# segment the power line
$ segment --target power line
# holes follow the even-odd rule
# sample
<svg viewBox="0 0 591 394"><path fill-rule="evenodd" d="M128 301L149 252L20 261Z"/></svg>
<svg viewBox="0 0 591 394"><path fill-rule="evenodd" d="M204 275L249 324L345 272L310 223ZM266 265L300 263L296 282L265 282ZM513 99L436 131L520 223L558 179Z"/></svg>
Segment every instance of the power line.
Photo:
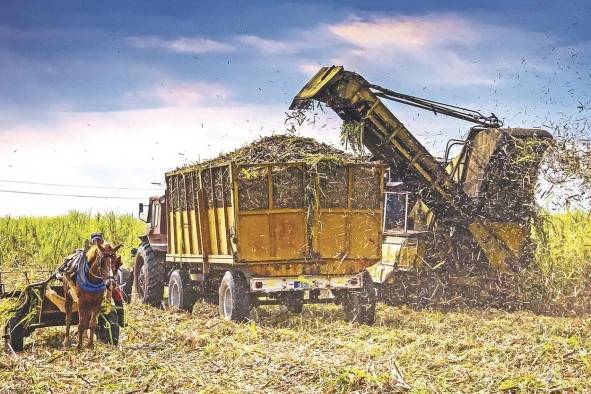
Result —
<svg viewBox="0 0 591 394"><path fill-rule="evenodd" d="M149 191L158 190L163 190L160 188L150 188L128 187L104 186L81 185L71 184L46 183L41 182L23 181L14 180L0 179L0 182L9 183L21 184L38 185L48 186L67 187L86 188L95 189L101 189L124 190L151 190Z"/></svg>
<svg viewBox="0 0 591 394"><path fill-rule="evenodd" d="M84 198L107 199L115 199L134 200L138 201L147 199L144 197L138 197L116 196L105 196L89 195L67 194L54 193L36 192L24 191L8 190L0 189L1 194L2 193L27 194L30 195L55 196L65 197Z"/></svg>

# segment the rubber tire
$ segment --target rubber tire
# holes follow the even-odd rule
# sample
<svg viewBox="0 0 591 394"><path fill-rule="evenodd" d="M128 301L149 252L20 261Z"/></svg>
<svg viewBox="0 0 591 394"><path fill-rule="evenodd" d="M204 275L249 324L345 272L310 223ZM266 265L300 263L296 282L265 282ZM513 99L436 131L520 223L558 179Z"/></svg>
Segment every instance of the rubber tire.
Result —
<svg viewBox="0 0 591 394"><path fill-rule="evenodd" d="M248 285L243 275L238 272L232 271L227 271L223 277L219 287L219 311L220 317L237 322L243 322L248 319L250 312L250 295Z"/></svg>
<svg viewBox="0 0 591 394"><path fill-rule="evenodd" d="M347 321L370 325L375 322L376 298L376 293L374 285L369 272L365 271L362 274L362 288L348 291L343 300L343 307Z"/></svg>
<svg viewBox="0 0 591 394"><path fill-rule="evenodd" d="M5 333L8 337L6 339L6 345L10 345L11 348L16 352L22 351L24 347L25 330L21 321L22 317L18 315L10 318L6 324L5 329Z"/></svg>
<svg viewBox="0 0 591 394"><path fill-rule="evenodd" d="M191 311L194 304L197 298L197 294L193 287L189 272L181 269L176 269L170 276L168 287L168 306L172 309ZM176 305L171 304L173 300L172 293L173 292L177 293L175 299Z"/></svg>
<svg viewBox="0 0 591 394"><path fill-rule="evenodd" d="M157 307L161 307L164 293L164 288L166 281L166 272L162 257L156 255L153 251L150 245L146 243L142 243L137 252L135 265L133 270L134 274L134 281L137 299L142 303ZM142 287L140 278L143 274L143 285Z"/></svg>
<svg viewBox="0 0 591 394"><path fill-rule="evenodd" d="M97 337L101 342L112 345L118 345L120 332L119 317L115 311L111 311L108 315L99 315L97 329Z"/></svg>
<svg viewBox="0 0 591 394"><path fill-rule="evenodd" d="M119 283L118 283L122 292L123 299L126 303L130 303L132 298L133 280L133 275L131 271L126 268L120 267L118 275Z"/></svg>
<svg viewBox="0 0 591 394"><path fill-rule="evenodd" d="M126 314L125 310L124 303L123 301L115 301L115 313L117 314L118 318L118 323L120 327L125 327L127 322L126 321Z"/></svg>
<svg viewBox="0 0 591 394"><path fill-rule="evenodd" d="M299 314L303 313L304 297L304 293L299 291L287 295L285 305L290 313Z"/></svg>

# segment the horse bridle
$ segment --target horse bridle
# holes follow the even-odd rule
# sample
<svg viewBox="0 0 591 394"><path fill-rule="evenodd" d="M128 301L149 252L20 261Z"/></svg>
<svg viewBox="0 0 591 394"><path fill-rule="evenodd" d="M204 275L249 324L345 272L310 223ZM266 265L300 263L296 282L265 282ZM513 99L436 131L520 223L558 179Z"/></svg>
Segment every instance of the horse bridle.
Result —
<svg viewBox="0 0 591 394"><path fill-rule="evenodd" d="M99 251L99 256L98 260L99 268L99 272L102 274L99 276L94 274L89 270L88 274L96 278L96 279L100 279L106 284L108 284L115 279L113 275L112 274L112 268L111 271L111 276L106 277L102 276L104 261L105 257L113 258L116 257L116 253L112 253L106 254L101 251Z"/></svg>

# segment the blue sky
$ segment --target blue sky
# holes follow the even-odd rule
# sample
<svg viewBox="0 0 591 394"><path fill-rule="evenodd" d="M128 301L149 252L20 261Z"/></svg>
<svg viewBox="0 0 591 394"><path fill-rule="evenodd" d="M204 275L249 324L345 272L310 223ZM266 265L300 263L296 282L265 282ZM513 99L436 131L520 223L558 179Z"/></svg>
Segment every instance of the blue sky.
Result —
<svg viewBox="0 0 591 394"><path fill-rule="evenodd" d="M0 179L79 184L144 187L161 180L163 172L188 160L210 157L246 143L259 136L284 130L284 114L294 94L321 65L340 64L365 76L369 81L403 92L495 113L511 126L548 126L579 115L578 105L591 101L591 1L539 1L307 2L205 2L176 1L158 2L39 2L4 1L0 10ZM0 214L56 214L71 208L134 211L135 200L52 198L0 193ZM391 108L434 154L441 152L447 139L461 137L471 125L392 104ZM337 143L339 122L329 111L320 119L330 127L302 127L301 134ZM88 190L1 183L0 189L80 194ZM150 192L89 190L96 194L140 197Z"/></svg>

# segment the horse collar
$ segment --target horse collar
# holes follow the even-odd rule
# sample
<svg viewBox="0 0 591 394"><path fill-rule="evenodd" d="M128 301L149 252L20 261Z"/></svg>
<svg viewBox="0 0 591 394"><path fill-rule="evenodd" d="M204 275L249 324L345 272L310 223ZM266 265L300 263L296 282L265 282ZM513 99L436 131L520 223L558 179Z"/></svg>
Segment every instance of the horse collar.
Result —
<svg viewBox="0 0 591 394"><path fill-rule="evenodd" d="M106 287L105 279L101 277L101 281L98 283L92 283L89 278L90 273L88 259L84 258L79 265L77 275L76 281L79 287L83 290L87 292L94 293L99 293L105 291Z"/></svg>

